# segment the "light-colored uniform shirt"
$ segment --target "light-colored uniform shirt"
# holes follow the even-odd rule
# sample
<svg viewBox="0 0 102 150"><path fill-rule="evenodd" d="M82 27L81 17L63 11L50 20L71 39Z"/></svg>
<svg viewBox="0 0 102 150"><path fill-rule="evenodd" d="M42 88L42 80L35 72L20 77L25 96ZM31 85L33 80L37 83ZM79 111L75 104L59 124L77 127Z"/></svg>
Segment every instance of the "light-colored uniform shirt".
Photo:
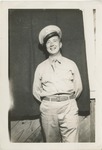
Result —
<svg viewBox="0 0 102 150"><path fill-rule="evenodd" d="M75 92L75 96L78 97L80 94L82 90L82 84L80 74L77 65L71 60L62 56L63 55L59 55L59 57L58 57L54 60L50 57L41 63L40 63L36 69L34 78L33 89L33 93L37 100L41 101L41 97L53 95L59 93L63 93L67 94L68 93ZM55 65L54 63L55 60Z"/></svg>

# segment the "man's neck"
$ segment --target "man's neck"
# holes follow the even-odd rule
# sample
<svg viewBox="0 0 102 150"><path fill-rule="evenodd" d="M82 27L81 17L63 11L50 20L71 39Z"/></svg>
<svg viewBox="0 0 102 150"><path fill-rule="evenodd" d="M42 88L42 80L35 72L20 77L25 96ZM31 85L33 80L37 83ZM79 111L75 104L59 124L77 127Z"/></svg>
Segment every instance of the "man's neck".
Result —
<svg viewBox="0 0 102 150"><path fill-rule="evenodd" d="M52 59L57 58L61 56L61 53L59 52L56 54L50 55L48 56Z"/></svg>

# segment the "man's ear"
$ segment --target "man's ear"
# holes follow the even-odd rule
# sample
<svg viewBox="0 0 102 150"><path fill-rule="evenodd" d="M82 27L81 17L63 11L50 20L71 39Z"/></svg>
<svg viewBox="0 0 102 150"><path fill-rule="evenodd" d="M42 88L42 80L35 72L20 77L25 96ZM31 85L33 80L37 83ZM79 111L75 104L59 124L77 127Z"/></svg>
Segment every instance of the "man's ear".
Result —
<svg viewBox="0 0 102 150"><path fill-rule="evenodd" d="M62 42L60 42L60 48L62 48Z"/></svg>

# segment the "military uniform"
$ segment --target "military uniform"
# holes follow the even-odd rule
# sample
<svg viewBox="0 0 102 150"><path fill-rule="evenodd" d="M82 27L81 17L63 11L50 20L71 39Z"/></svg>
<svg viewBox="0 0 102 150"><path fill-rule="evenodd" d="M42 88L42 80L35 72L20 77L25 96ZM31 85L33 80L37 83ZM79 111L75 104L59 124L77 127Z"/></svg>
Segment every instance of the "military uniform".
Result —
<svg viewBox="0 0 102 150"><path fill-rule="evenodd" d="M56 54L53 58L51 54L49 54L49 58L44 61L37 66L34 77L33 89L33 93L37 100L41 102L40 108L41 114L41 120L44 133L46 140L46 142L78 142L78 108L77 104L76 99L80 94L82 91L82 83L79 71L77 66L74 61L71 60L65 57L63 57L59 50L57 56ZM62 37L62 33L60 28L54 25L50 25L42 29L39 35L39 43L46 46L46 44L51 38L57 36L60 40ZM50 46L51 47L49 51L51 51L52 54L54 50L56 50L57 45L52 42Z"/></svg>

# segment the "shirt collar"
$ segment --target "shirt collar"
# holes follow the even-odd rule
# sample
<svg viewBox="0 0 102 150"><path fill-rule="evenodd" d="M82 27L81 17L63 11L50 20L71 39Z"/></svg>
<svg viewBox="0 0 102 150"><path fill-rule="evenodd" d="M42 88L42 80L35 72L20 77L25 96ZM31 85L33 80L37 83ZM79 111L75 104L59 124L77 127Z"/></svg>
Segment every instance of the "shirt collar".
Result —
<svg viewBox="0 0 102 150"><path fill-rule="evenodd" d="M52 62L57 60L60 64L62 60L62 58L63 56L60 54L54 57L49 56L49 60L51 64Z"/></svg>

